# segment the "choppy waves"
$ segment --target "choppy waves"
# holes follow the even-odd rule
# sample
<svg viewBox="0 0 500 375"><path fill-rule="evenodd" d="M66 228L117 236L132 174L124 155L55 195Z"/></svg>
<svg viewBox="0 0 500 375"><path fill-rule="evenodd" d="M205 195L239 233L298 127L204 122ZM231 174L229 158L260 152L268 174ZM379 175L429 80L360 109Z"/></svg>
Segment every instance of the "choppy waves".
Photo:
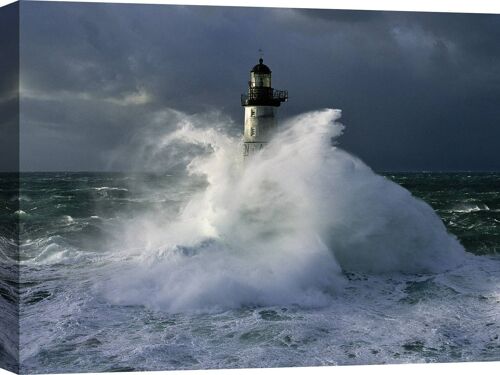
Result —
<svg viewBox="0 0 500 375"><path fill-rule="evenodd" d="M173 144L182 159L175 172L159 174L31 174L23 176L19 206L21 231L21 354L23 370L34 372L110 371L244 367L494 360L500 359L500 293L500 263L495 251L499 247L498 177L485 175L407 174L379 176L358 159L330 143L342 134L338 111L326 110L302 115L282 124L282 132L254 159L242 166L239 140L214 130L225 126L200 127L200 118L183 117L176 131L155 137L155 164Z"/></svg>

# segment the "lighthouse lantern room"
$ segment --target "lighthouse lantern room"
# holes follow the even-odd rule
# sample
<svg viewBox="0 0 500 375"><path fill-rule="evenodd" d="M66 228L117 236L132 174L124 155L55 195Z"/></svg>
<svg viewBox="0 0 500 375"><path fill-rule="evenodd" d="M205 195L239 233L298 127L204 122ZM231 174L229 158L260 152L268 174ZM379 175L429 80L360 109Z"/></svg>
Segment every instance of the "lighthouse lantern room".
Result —
<svg viewBox="0 0 500 375"><path fill-rule="evenodd" d="M265 146L269 141L277 126L276 115L276 110L282 102L288 101L288 92L284 90L276 90L272 88L271 79L271 71L267 65L263 64L263 59L259 58L259 64L255 65L251 71L248 92L241 96L241 103L245 108L245 116L243 144L243 153L244 157L248 157Z"/></svg>

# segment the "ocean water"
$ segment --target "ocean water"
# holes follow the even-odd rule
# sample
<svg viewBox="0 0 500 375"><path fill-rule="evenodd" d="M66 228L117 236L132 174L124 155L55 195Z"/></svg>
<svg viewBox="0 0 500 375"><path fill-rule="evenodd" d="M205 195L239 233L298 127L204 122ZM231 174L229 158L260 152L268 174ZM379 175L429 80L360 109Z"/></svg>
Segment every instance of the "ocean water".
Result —
<svg viewBox="0 0 500 375"><path fill-rule="evenodd" d="M163 151L178 143L197 153L181 159L187 161L161 173L21 173L19 207L16 213L20 224L21 371L25 373L228 368L475 361L500 361L500 173L375 173L360 160L330 143L342 134L338 111L327 110L303 115L284 124L283 130L262 154L243 164L238 155L239 141L208 129L200 130L185 120L176 131L158 140ZM10 242L7 233L1 243Z"/></svg>

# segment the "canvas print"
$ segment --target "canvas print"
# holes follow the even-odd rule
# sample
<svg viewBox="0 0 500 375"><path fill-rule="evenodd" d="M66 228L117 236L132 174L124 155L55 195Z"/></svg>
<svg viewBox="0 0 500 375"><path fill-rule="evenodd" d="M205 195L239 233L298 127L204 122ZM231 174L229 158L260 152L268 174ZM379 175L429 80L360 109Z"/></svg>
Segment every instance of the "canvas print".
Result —
<svg viewBox="0 0 500 375"><path fill-rule="evenodd" d="M500 15L318 9L45 2L23 2L0 9L5 31L1 46L10 52L3 61L0 100L4 149L12 152L1 163L1 309L0 359L3 367L19 373L57 373L426 363L500 361Z"/></svg>

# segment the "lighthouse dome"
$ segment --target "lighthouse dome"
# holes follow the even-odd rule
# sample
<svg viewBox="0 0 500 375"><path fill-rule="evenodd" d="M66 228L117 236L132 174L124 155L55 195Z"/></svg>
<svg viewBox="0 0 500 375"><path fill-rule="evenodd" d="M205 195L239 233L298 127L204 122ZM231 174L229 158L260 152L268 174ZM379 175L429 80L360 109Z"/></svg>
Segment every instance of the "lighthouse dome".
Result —
<svg viewBox="0 0 500 375"><path fill-rule="evenodd" d="M263 60L261 57L259 60L259 64L255 65L251 71L251 73L264 74L271 74L271 70L270 69L267 65L263 64Z"/></svg>

